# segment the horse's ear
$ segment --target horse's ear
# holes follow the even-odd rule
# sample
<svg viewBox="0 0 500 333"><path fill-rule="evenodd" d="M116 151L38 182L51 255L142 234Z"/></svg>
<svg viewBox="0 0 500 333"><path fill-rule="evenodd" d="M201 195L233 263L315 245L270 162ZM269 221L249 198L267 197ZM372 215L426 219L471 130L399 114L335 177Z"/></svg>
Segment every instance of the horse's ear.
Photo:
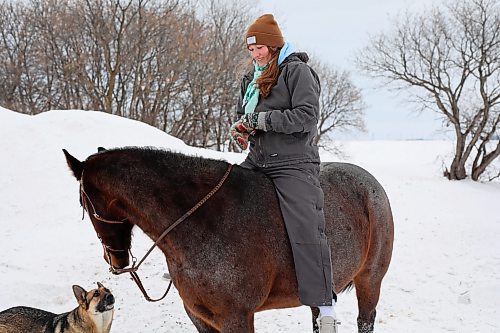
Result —
<svg viewBox="0 0 500 333"><path fill-rule="evenodd" d="M106 151L107 150L103 147L99 147L97 148L98 152Z"/></svg>
<svg viewBox="0 0 500 333"><path fill-rule="evenodd" d="M84 163L80 161L74 157L70 154L69 154L67 150L63 149L63 152L66 158L67 163L69 167L78 181L80 180L82 175Z"/></svg>

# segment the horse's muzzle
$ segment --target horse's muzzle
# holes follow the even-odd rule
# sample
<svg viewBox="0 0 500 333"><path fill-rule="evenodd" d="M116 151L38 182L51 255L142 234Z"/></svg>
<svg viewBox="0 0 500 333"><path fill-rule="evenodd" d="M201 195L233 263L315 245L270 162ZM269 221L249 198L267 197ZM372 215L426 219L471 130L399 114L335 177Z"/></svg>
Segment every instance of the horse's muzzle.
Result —
<svg viewBox="0 0 500 333"><path fill-rule="evenodd" d="M127 251L118 251L106 249L105 248L103 256L105 260L112 268L117 269L122 269L126 267L130 264L129 252Z"/></svg>

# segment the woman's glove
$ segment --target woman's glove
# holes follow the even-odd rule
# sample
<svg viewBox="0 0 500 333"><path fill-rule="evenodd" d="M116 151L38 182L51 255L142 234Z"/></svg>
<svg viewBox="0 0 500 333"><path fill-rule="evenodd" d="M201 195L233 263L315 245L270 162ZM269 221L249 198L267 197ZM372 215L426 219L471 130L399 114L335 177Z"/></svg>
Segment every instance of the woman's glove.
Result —
<svg viewBox="0 0 500 333"><path fill-rule="evenodd" d="M251 112L253 113L247 113L242 116L239 121L242 128L245 128L248 133L253 134L254 134L256 129L262 129L258 127L258 123L259 113L255 112Z"/></svg>
<svg viewBox="0 0 500 333"><path fill-rule="evenodd" d="M266 130L265 125L262 120L264 121L265 113L258 113L254 112L244 114L238 121L231 126L230 131L230 136L241 149L246 150L248 147L248 141L249 135L254 135L257 129L262 130ZM261 119L262 124L259 124L259 116Z"/></svg>
<svg viewBox="0 0 500 333"><path fill-rule="evenodd" d="M245 131L241 131L244 129L241 127L241 123L242 122L238 121L231 126L230 131L230 136L233 141L241 148L239 149L246 150L248 147L248 139L250 134Z"/></svg>

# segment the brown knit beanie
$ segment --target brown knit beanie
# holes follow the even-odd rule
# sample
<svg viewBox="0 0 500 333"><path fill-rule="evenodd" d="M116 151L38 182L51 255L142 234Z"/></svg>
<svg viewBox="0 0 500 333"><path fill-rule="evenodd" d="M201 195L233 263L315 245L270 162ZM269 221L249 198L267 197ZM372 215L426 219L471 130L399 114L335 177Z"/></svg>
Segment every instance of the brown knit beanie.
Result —
<svg viewBox="0 0 500 333"><path fill-rule="evenodd" d="M277 23L272 14L264 14L257 19L249 28L246 34L246 46L254 44L263 45L274 47L282 47L284 44L284 39L282 35L281 31Z"/></svg>

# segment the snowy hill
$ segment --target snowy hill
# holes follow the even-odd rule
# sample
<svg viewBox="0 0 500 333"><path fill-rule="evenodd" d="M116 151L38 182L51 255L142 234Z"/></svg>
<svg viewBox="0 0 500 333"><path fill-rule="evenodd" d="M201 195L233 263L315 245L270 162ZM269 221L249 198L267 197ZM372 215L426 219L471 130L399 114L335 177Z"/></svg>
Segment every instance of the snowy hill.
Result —
<svg viewBox="0 0 500 333"><path fill-rule="evenodd" d="M69 311L77 305L70 287L76 283L87 289L94 288L96 280L103 282L116 295L117 305L112 332L196 332L185 314L178 293L174 290L159 304L145 301L133 282L126 276L111 276L103 259L101 246L87 217L83 220L78 198L78 184L70 173L61 150L65 149L81 160L96 151L97 147L154 146L239 163L245 158L243 154L217 152L189 147L179 140L145 124L99 112L81 111L51 111L35 116L28 116L0 108L0 147L2 154L0 168L0 310L19 305L37 307L57 313ZM500 183L450 182L441 177L443 160L452 153L452 143L444 141L352 141L343 143L348 162L360 165L376 176L385 188L391 201L395 222L395 239L393 260L383 284L375 331L384 332L499 332L500 288L500 215L498 209L500 198ZM268 311L256 315L256 332L310 332L310 310L305 307ZM141 276L152 297L162 294L168 283L161 277L166 270L163 255L157 251L142 265ZM342 322L341 332L355 332L357 313L355 291L340 295L337 310ZM136 255L141 257L152 242L137 230L132 247ZM324 153L321 158L325 161L336 159Z"/></svg>

